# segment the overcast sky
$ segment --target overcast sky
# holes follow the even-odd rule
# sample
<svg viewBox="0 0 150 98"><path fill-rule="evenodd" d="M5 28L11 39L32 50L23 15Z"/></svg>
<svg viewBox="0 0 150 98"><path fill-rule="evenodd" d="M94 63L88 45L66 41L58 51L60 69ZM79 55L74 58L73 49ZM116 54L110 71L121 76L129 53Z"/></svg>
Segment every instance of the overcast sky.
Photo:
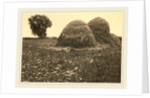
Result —
<svg viewBox="0 0 150 98"><path fill-rule="evenodd" d="M100 12L102 13L41 13L40 14L41 15L46 15L52 22L52 26L49 28L47 28L47 36L50 37L59 37L59 36L61 33L64 27L70 22L74 20L78 19L82 20L87 23L92 19L96 17L101 17L108 21L110 26L110 32L116 34L114 35L122 36L123 24L123 13L120 12L116 13L104 13ZM33 15L35 15L40 13L37 13L27 13L23 14L23 22L22 31L23 29L22 33L23 37L38 37L33 35L32 36L32 31L31 31L28 19L29 18Z"/></svg>

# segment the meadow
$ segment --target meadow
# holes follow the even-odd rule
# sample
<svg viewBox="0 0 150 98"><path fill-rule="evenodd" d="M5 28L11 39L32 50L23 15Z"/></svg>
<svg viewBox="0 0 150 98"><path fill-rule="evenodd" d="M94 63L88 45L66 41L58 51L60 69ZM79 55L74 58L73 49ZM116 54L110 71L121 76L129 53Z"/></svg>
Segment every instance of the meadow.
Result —
<svg viewBox="0 0 150 98"><path fill-rule="evenodd" d="M22 51L21 80L23 82L100 82L117 83L121 82L121 47L111 47L108 45L99 46L92 48L80 48L62 47L58 47L56 46L57 40L57 38L47 38L43 39L37 38L23 38L22 48L23 52Z"/></svg>

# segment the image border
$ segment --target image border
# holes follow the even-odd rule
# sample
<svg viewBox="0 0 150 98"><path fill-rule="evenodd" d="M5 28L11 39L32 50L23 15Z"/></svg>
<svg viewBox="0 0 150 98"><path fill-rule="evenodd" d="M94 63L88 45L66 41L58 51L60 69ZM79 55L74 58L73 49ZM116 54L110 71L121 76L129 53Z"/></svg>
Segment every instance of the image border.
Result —
<svg viewBox="0 0 150 98"><path fill-rule="evenodd" d="M127 82L127 47L128 39L127 41L128 29L128 8L126 7L102 7L104 8L98 7L100 8L61 8L61 11L60 8L20 8L18 11L18 25L17 30L18 28L17 43L17 56L16 63L17 61L16 68L16 87L23 88L120 88L126 88ZM29 83L21 82L21 71L22 53L22 36L23 18L23 14L26 13L65 13L63 12L68 13L84 13L89 12L93 13L97 12L101 13L99 12L119 12L123 13L123 27L122 38L121 63L121 83L101 83L103 82L96 83L92 82L88 83L89 82L84 83L80 82L81 83L76 82L70 83L72 82L62 83L64 82L57 83L59 82L54 83L42 82L33 82Z"/></svg>

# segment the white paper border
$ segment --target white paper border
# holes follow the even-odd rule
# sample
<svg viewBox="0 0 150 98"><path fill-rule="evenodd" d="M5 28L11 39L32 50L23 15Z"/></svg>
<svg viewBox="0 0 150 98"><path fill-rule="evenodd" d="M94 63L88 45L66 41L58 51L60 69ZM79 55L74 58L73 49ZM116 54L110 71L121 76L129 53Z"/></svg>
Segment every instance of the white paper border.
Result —
<svg viewBox="0 0 150 98"><path fill-rule="evenodd" d="M5 9L4 38L3 52L4 54L3 59L2 80L2 93L38 93L45 94L43 93L54 94L105 94L103 95L108 94L112 95L117 94L123 95L128 94L141 94L141 87L142 81L141 77L142 75L141 71L142 65L142 49L143 29L141 23L143 20L143 1L139 0L140 1L115 1L111 2L107 1L99 2L90 2L90 4L86 4L89 2L80 2L80 4L75 3L77 2L72 2L73 5L71 7L82 7L87 7L92 6L97 7L101 6L102 7L128 7L129 9L129 19L128 24L129 22L128 29L129 27L128 36L128 62L127 67L128 65L127 71L128 69L127 76L127 89L123 90L101 89L97 90L97 89L50 89L37 89L39 88L33 89L21 89L23 88L16 89L14 86L14 79L15 75L13 74L15 70L14 71L15 67L10 65L15 64L16 59L15 61L16 52L9 52L11 51L9 50L14 51L16 50L16 42L16 38L17 38L15 33L9 33L10 31L12 32L16 32L17 28L16 19L17 12L15 9L24 7L33 8L39 8L40 6L43 8L47 8L49 3L47 1L45 4L40 2L41 3L31 3L27 5L27 3L22 4L20 3L16 3L12 5L9 3L5 4ZM57 3L57 6L64 7L64 8L67 6L66 3L62 5L63 2L59 3ZM10 25L10 16L13 17L13 25ZM50 7L52 7L56 6L56 2L51 2L53 3ZM13 14L8 13L10 8L11 8L11 12L13 12ZM10 29L7 28L10 27ZM11 41L11 46L10 44Z"/></svg>

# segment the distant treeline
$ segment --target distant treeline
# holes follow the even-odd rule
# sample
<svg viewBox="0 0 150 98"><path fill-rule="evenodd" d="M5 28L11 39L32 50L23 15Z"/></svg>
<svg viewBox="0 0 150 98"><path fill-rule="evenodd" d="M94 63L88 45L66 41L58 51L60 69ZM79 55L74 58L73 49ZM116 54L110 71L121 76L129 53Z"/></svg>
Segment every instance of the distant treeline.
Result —
<svg viewBox="0 0 150 98"><path fill-rule="evenodd" d="M44 38L40 38L30 37L23 37L23 40L33 40L42 39ZM56 37L47 37L44 39L59 39Z"/></svg>

